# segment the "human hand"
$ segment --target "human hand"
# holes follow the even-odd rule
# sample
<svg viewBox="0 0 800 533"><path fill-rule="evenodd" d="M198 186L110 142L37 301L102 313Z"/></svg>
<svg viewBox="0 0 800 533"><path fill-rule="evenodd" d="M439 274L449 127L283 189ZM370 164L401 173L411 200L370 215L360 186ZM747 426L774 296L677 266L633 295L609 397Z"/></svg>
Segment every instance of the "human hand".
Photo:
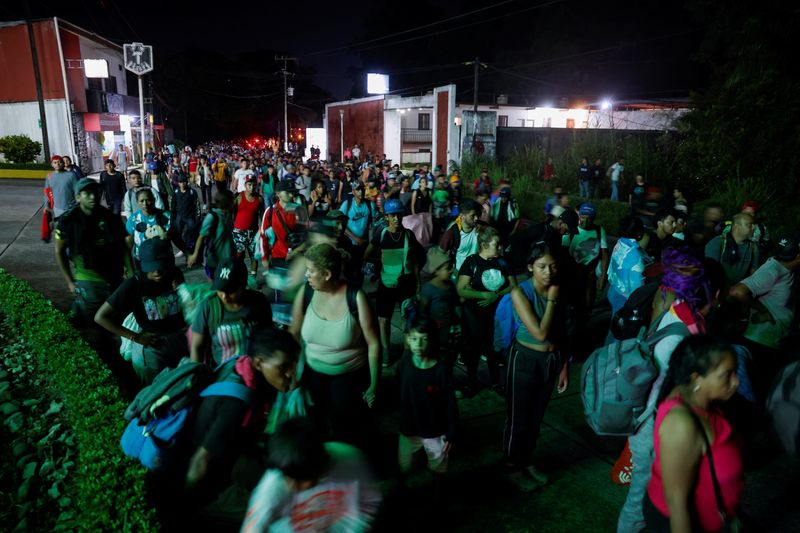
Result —
<svg viewBox="0 0 800 533"><path fill-rule="evenodd" d="M498 299L498 295L493 292L484 292L482 297L478 301L478 306L483 307L487 307L491 305Z"/></svg>
<svg viewBox="0 0 800 533"><path fill-rule="evenodd" d="M751 314L750 321L753 324L758 324L766 322L773 324L775 324L775 320L771 313L756 310Z"/></svg>
<svg viewBox="0 0 800 533"><path fill-rule="evenodd" d="M196 254L191 254L191 255L187 257L187 267L190 268L194 267L197 262L198 258Z"/></svg>
<svg viewBox="0 0 800 533"><path fill-rule="evenodd" d="M148 347L155 347L161 344L161 338L155 334L147 332L143 332L138 334L134 336L132 340L136 343Z"/></svg>
<svg viewBox="0 0 800 533"><path fill-rule="evenodd" d="M548 290L547 297L548 300L557 300L559 292L559 286L555 285L551 285Z"/></svg>
<svg viewBox="0 0 800 533"><path fill-rule="evenodd" d="M376 397L375 387L371 386L363 393L363 400L367 403L368 407L372 408Z"/></svg>
<svg viewBox="0 0 800 533"><path fill-rule="evenodd" d="M561 371L559 376L559 380L557 390L559 394L563 393L567 390L569 383L569 374L568 365L564 365Z"/></svg>
<svg viewBox="0 0 800 533"><path fill-rule="evenodd" d="M452 447L452 442L450 441L445 440L445 443L442 449L443 454L448 456L450 452Z"/></svg>
<svg viewBox="0 0 800 533"><path fill-rule="evenodd" d="M69 293L74 295L79 293L78 287L76 285L73 281L68 281L68 291Z"/></svg>

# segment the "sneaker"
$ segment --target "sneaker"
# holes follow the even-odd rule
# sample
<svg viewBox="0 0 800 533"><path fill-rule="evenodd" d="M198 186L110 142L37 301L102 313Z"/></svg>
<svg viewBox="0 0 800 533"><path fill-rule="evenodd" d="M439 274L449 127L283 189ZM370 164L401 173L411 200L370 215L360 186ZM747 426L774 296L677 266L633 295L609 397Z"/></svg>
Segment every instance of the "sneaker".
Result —
<svg viewBox="0 0 800 533"><path fill-rule="evenodd" d="M522 471L529 476L532 480L541 486L546 485L548 481L548 479L546 475L532 466L528 466L528 467Z"/></svg>
<svg viewBox="0 0 800 533"><path fill-rule="evenodd" d="M503 477L510 483L523 493L529 493L541 488L542 485L533 480L524 470L521 470L506 474Z"/></svg>
<svg viewBox="0 0 800 533"><path fill-rule="evenodd" d="M179 250L174 256L175 258L179 258L184 257L184 252Z"/></svg>

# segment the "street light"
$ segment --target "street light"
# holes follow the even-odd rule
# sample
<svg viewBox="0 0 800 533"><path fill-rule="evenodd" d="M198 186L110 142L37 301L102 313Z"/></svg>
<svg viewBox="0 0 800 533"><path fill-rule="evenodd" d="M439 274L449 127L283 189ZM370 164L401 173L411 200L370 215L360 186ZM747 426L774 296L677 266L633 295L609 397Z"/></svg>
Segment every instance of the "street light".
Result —
<svg viewBox="0 0 800 533"><path fill-rule="evenodd" d="M612 105L611 101L608 99L606 99L602 101L601 105L601 109L606 110L607 110L611 109Z"/></svg>

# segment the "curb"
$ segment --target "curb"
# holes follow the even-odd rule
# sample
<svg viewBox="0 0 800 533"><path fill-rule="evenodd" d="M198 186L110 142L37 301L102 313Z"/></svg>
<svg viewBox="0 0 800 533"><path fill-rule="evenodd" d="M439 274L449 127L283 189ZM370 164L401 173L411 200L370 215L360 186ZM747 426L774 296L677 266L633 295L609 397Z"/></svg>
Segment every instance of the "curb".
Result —
<svg viewBox="0 0 800 533"><path fill-rule="evenodd" d="M47 175L52 170L35 170L13 169L0 169L0 179L39 179L44 180Z"/></svg>

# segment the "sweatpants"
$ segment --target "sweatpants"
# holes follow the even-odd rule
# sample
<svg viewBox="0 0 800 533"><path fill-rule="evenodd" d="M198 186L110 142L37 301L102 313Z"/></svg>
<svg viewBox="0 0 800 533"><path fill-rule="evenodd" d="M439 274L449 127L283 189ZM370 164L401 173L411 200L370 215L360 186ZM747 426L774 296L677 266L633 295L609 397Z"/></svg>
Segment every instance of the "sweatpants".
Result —
<svg viewBox="0 0 800 533"><path fill-rule="evenodd" d="M494 312L497 306L492 306L483 312L477 312L466 305L462 308L462 330L463 348L462 357L467 367L468 381L470 387L477 390L478 386L478 381L477 377L480 360L480 356L484 355L487 359L487 365L489 372L490 385L500 384L499 368L500 364L500 356L493 348L494 332Z"/></svg>
<svg viewBox="0 0 800 533"><path fill-rule="evenodd" d="M654 458L654 445L653 436L655 415L650 415L634 434L629 437L629 445L631 453L632 467L631 481L626 499L619 516L617 528L617 533L638 533L646 527L643 511L643 504L646 494L646 490L651 474L651 468Z"/></svg>
<svg viewBox="0 0 800 533"><path fill-rule="evenodd" d="M371 415L363 396L370 384L369 368L366 364L357 370L335 375L324 374L313 370L306 362L302 380L310 394L313 404L311 416L332 441L349 443L363 448L367 444L371 427Z"/></svg>
<svg viewBox="0 0 800 533"><path fill-rule="evenodd" d="M561 358L559 352L540 352L515 343L510 352L507 367L507 383L506 387L507 415L503 437L503 450L506 461L518 467L524 467L532 464L532 457L540 431L541 423L561 369Z"/></svg>

